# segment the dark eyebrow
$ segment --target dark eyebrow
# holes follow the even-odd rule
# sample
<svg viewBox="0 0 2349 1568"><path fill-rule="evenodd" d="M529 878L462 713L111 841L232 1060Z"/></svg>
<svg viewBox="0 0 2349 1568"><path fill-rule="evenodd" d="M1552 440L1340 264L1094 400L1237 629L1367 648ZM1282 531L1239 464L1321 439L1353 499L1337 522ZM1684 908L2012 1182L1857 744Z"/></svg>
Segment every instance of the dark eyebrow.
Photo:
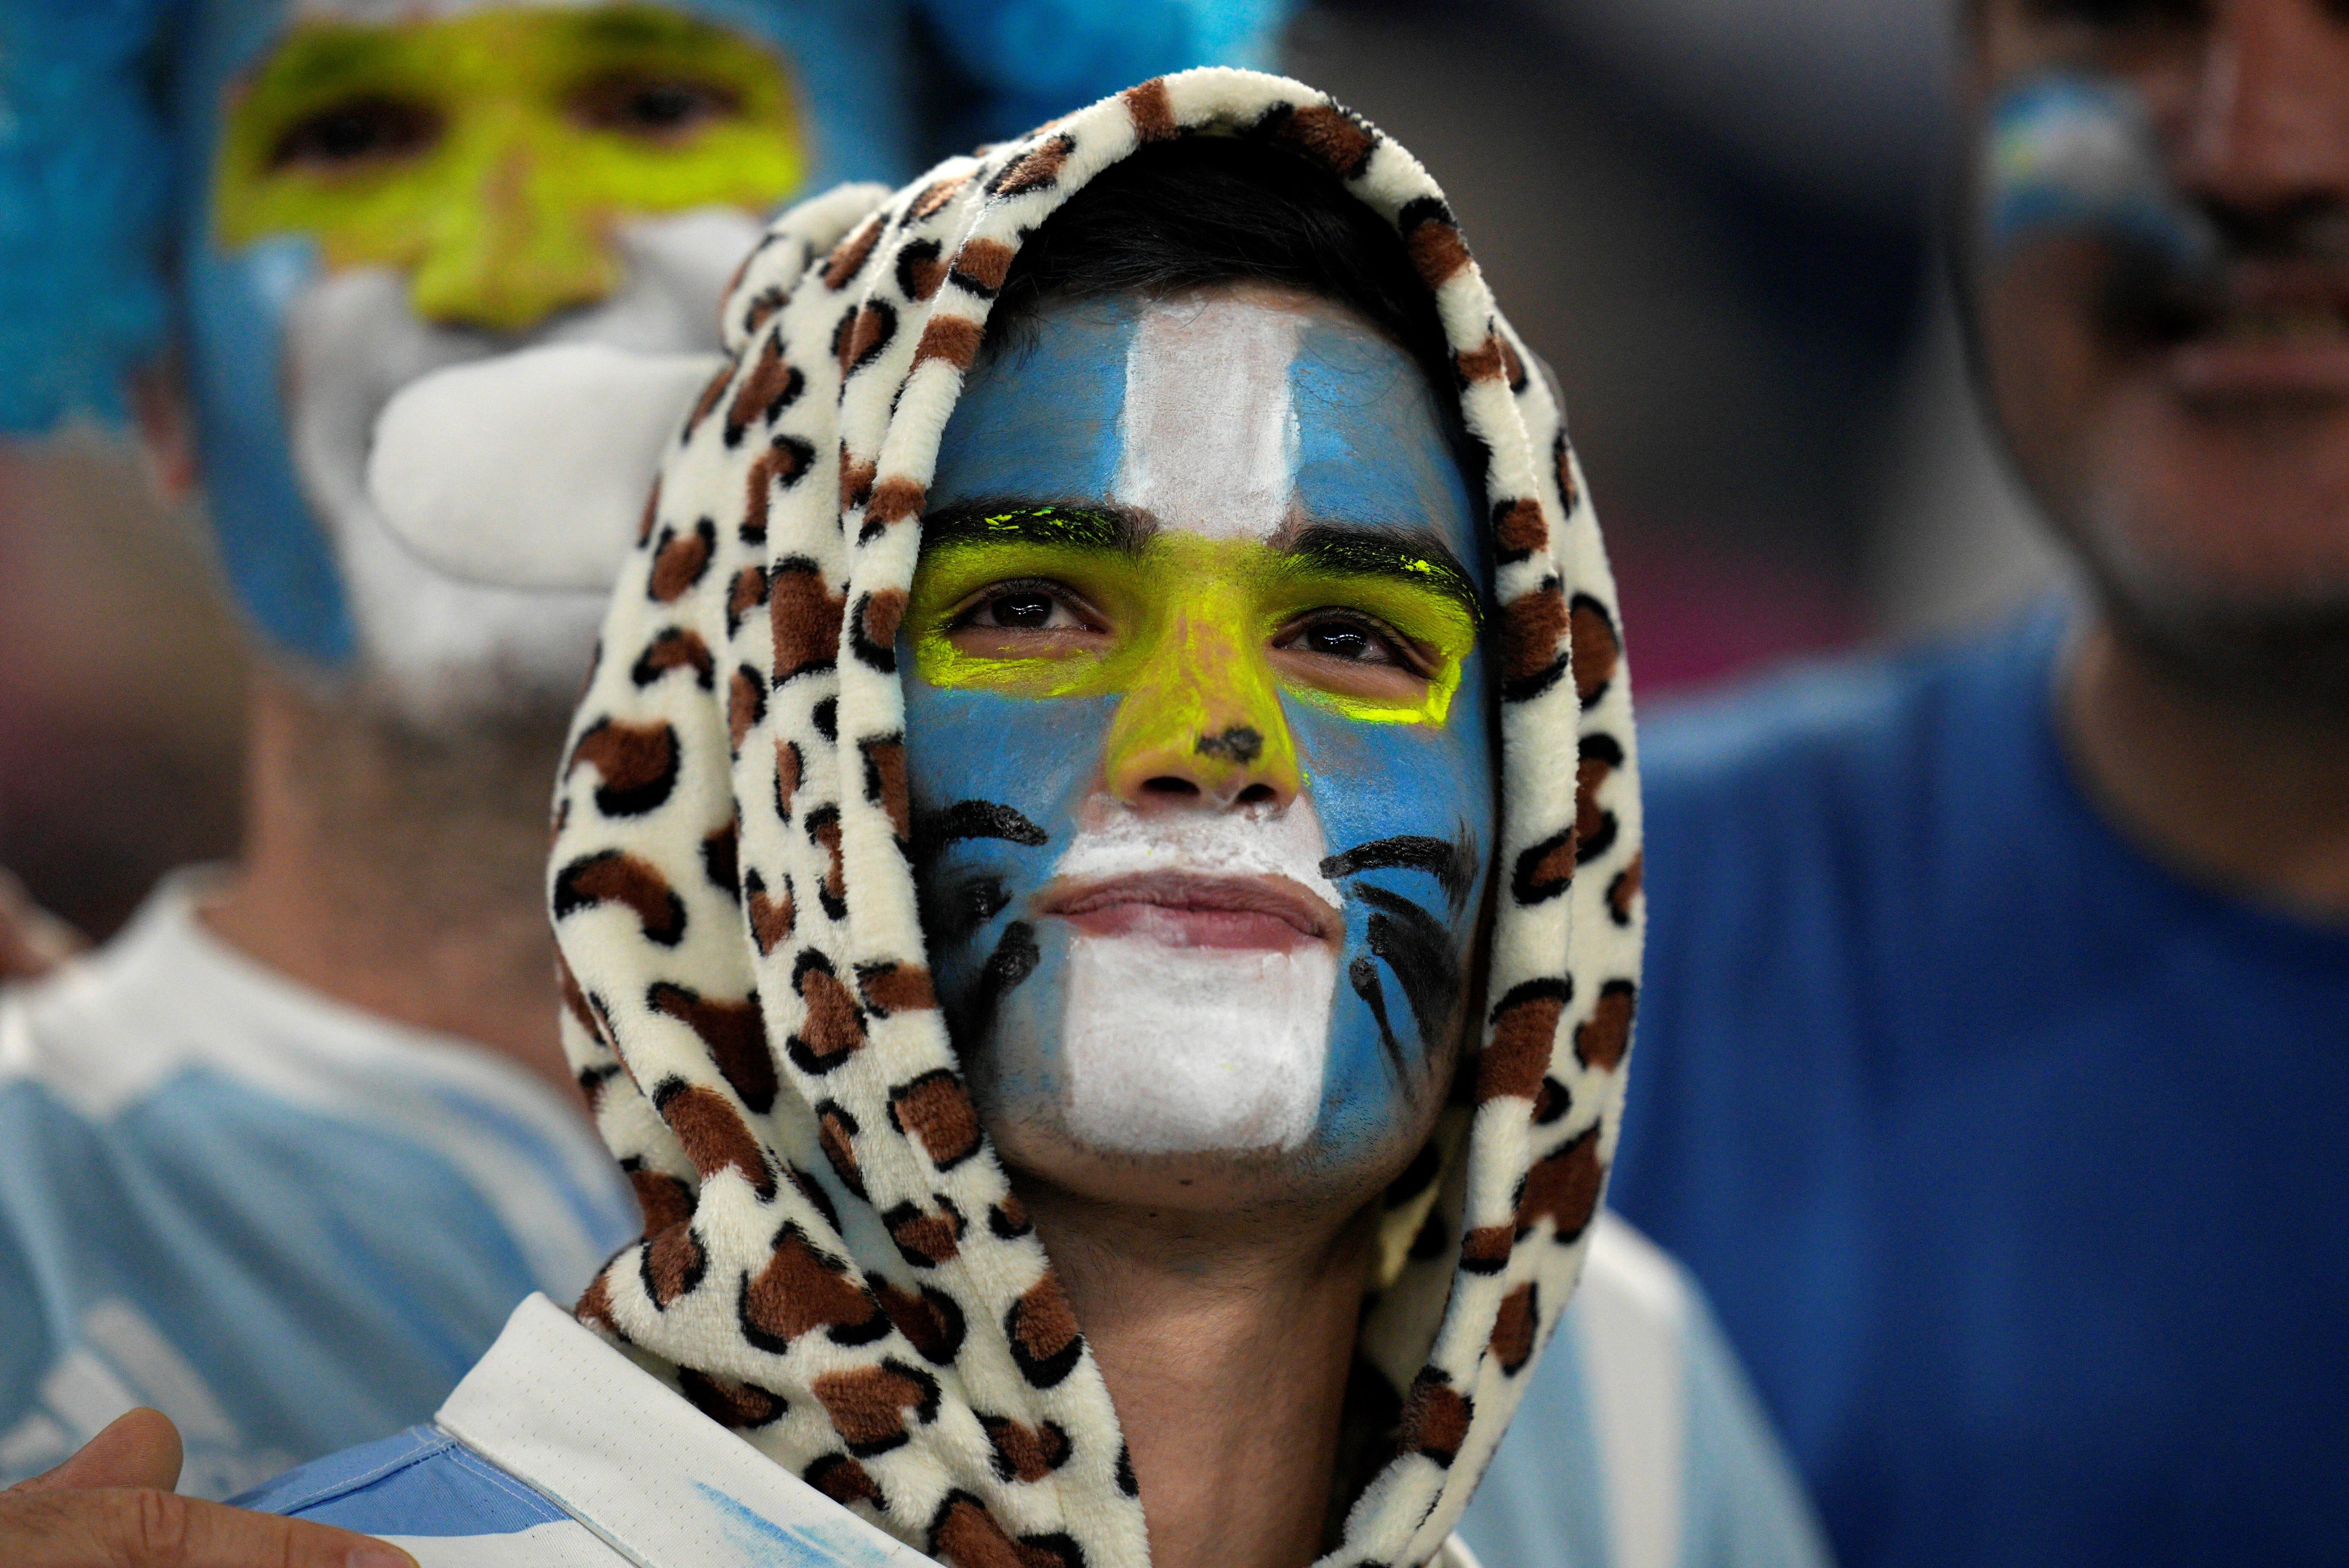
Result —
<svg viewBox="0 0 2349 1568"><path fill-rule="evenodd" d="M1116 506L1078 506L982 498L950 504L926 515L923 521L922 549L926 552L935 548L978 542L1020 542L1048 544L1128 554L1138 554L1156 528L1143 514Z"/></svg>
<svg viewBox="0 0 2349 1568"><path fill-rule="evenodd" d="M1399 535L1314 524L1300 530L1284 548L1284 553L1303 565L1332 574L1384 578L1433 589L1455 600L1481 629L1485 618L1484 596L1469 572L1442 540L1425 534Z"/></svg>

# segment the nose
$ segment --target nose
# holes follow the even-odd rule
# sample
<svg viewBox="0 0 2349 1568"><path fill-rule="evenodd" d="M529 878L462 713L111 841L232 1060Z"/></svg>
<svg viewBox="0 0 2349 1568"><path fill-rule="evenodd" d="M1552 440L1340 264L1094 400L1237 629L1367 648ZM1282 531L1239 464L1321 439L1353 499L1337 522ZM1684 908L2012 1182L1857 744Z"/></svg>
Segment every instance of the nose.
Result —
<svg viewBox="0 0 2349 1568"><path fill-rule="evenodd" d="M1103 748L1107 789L1113 797L1138 811L1255 807L1285 808L1299 792L1303 780L1293 736L1279 703L1278 680L1259 649L1226 617L1207 611L1177 617L1160 636L1121 700Z"/></svg>
<svg viewBox="0 0 2349 1568"><path fill-rule="evenodd" d="M593 210L575 188L576 174L544 137L519 124L493 128L468 163L467 177L429 220L425 251L410 277L411 307L427 321L504 334L526 332L562 311L597 304L619 286L625 270L605 215Z"/></svg>
<svg viewBox="0 0 2349 1568"><path fill-rule="evenodd" d="M2224 0L2215 8L2196 77L2186 129L2182 179L2194 192L2220 204L2253 213L2272 213L2316 200L2349 200L2349 28L2314 0Z"/></svg>

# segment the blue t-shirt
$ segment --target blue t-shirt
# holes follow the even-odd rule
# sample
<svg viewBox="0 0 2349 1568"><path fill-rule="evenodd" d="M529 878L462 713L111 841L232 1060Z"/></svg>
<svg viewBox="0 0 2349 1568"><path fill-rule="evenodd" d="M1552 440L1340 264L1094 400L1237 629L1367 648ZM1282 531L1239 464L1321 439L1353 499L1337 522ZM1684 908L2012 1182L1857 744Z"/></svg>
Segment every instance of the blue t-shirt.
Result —
<svg viewBox="0 0 2349 1568"><path fill-rule="evenodd" d="M1687 1264L1705 1287L1809 1481L1844 1565L2300 1563L2349 1561L2349 934L2257 909L2180 878L2119 837L2085 800L2059 751L2053 721L2054 671L2067 617L2053 608L1979 642L1799 673L1650 726L1643 737L1651 927L1636 1058L1610 1202Z"/></svg>

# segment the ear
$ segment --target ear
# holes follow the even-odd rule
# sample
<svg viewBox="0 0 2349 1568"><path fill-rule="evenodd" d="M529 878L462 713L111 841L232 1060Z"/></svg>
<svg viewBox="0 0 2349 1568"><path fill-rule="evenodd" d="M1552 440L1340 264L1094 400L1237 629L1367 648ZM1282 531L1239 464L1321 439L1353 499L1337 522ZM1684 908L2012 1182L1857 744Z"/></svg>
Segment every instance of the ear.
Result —
<svg viewBox="0 0 2349 1568"><path fill-rule="evenodd" d="M182 366L176 355L165 355L132 372L124 391L137 425L149 482L160 499L171 503L187 500L202 484L202 468L192 405L187 393Z"/></svg>
<svg viewBox="0 0 2349 1568"><path fill-rule="evenodd" d="M370 494L392 532L417 555L452 578L516 589L609 591L636 537L663 455L698 397L727 362L723 355L642 356L593 344L541 347L443 369L414 381L393 398L378 419L366 478Z"/></svg>

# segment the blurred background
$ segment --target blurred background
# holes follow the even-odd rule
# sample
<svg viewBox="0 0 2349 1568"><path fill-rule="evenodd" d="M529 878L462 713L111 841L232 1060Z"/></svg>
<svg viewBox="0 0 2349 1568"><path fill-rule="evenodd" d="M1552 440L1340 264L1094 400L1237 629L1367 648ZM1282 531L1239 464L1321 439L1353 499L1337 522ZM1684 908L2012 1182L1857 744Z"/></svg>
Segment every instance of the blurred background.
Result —
<svg viewBox="0 0 2349 1568"><path fill-rule="evenodd" d="M1304 10L1289 30L1286 68L1363 111L1414 150L1445 186L1505 308L1565 385L1576 439L1613 551L1643 700L1651 702L1804 654L1858 642L1929 635L2001 614L2045 588L2057 570L1977 421L1938 254L1947 0L1330 0ZM236 815L240 659L200 518L157 503L136 454L119 438L78 429L35 448L0 446L0 856L44 903L97 936L112 931L165 867L227 851Z"/></svg>

